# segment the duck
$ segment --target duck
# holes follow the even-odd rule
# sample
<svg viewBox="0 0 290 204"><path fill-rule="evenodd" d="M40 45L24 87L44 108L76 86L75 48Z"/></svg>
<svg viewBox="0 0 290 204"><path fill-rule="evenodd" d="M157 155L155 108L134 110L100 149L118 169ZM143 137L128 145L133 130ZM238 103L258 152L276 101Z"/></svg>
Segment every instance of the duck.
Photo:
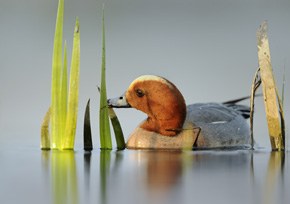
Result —
<svg viewBox="0 0 290 204"><path fill-rule="evenodd" d="M177 87L167 79L156 75L143 75L133 80L126 91L120 96L106 100L109 108L134 108L145 113L148 117L134 130L127 141L126 146L129 149L200 149L223 148L246 148L250 147L251 138L250 135L250 129L246 119L249 118L250 108L244 105L239 105L234 102L224 103L198 103L187 105L183 96Z"/></svg>

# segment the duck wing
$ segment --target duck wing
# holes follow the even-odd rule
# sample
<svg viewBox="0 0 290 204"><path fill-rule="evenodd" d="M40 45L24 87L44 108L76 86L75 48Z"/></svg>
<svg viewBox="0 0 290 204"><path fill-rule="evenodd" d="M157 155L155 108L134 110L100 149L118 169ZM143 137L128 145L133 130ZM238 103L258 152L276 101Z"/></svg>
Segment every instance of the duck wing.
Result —
<svg viewBox="0 0 290 204"><path fill-rule="evenodd" d="M244 116L249 109L247 106L242 106L234 104L207 103L206 103L201 103L197 104L187 105L187 116L186 120L192 122L196 127L200 127L201 131L199 136L197 140L196 147L199 148L226 147L248 147L250 143L250 130L246 120Z"/></svg>
<svg viewBox="0 0 290 204"><path fill-rule="evenodd" d="M249 107L241 105L233 104L208 103L198 103L196 104L192 104L187 106L187 119L191 121L196 124L201 123L223 123L228 122L234 119L238 116L243 116L244 118L248 118L250 110Z"/></svg>

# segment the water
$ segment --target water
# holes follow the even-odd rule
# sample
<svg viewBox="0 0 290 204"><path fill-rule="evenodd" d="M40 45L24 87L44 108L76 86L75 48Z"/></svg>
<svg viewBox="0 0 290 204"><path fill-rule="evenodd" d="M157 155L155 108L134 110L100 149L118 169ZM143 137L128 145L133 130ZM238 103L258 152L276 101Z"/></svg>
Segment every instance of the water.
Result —
<svg viewBox="0 0 290 204"><path fill-rule="evenodd" d="M105 151L95 150L90 153L79 149L75 151L42 151L35 148L25 148L16 150L1 150L0 155L1 168L0 185L0 203L10 204L19 203L42 203L47 204L64 203L145 203L170 203L224 203L289 203L290 197L288 193L290 189L289 166L289 152L284 154L277 152L240 150L224 151L142 151L138 150L112 151Z"/></svg>

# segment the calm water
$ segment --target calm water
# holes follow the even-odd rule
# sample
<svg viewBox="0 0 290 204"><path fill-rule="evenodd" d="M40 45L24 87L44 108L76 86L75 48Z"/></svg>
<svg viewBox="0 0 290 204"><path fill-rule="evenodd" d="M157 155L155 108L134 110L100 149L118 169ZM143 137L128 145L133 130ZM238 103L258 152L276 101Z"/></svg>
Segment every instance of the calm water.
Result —
<svg viewBox="0 0 290 204"><path fill-rule="evenodd" d="M238 150L230 151L134 151L130 150L120 151L105 151L95 150L89 153L80 149L75 151L40 151L37 147L17 150L0 150L1 173L0 178L0 203L6 204L15 203L64 203L157 203L161 204L180 203L213 203L218 204L237 203L290 203L289 152L283 154L278 152Z"/></svg>

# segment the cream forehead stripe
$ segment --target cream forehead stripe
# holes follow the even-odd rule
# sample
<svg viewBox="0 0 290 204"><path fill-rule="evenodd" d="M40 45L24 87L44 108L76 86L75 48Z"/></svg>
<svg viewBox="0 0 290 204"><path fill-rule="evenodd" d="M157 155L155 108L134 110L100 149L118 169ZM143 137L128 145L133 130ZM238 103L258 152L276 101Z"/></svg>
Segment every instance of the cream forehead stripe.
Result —
<svg viewBox="0 0 290 204"><path fill-rule="evenodd" d="M168 81L158 76L152 75L144 75L142 76L141 76L137 78L133 81L129 87L130 88L137 82L148 81L152 80L153 81L157 81L165 84L170 88L172 89L173 88L171 84L169 83L168 82Z"/></svg>

